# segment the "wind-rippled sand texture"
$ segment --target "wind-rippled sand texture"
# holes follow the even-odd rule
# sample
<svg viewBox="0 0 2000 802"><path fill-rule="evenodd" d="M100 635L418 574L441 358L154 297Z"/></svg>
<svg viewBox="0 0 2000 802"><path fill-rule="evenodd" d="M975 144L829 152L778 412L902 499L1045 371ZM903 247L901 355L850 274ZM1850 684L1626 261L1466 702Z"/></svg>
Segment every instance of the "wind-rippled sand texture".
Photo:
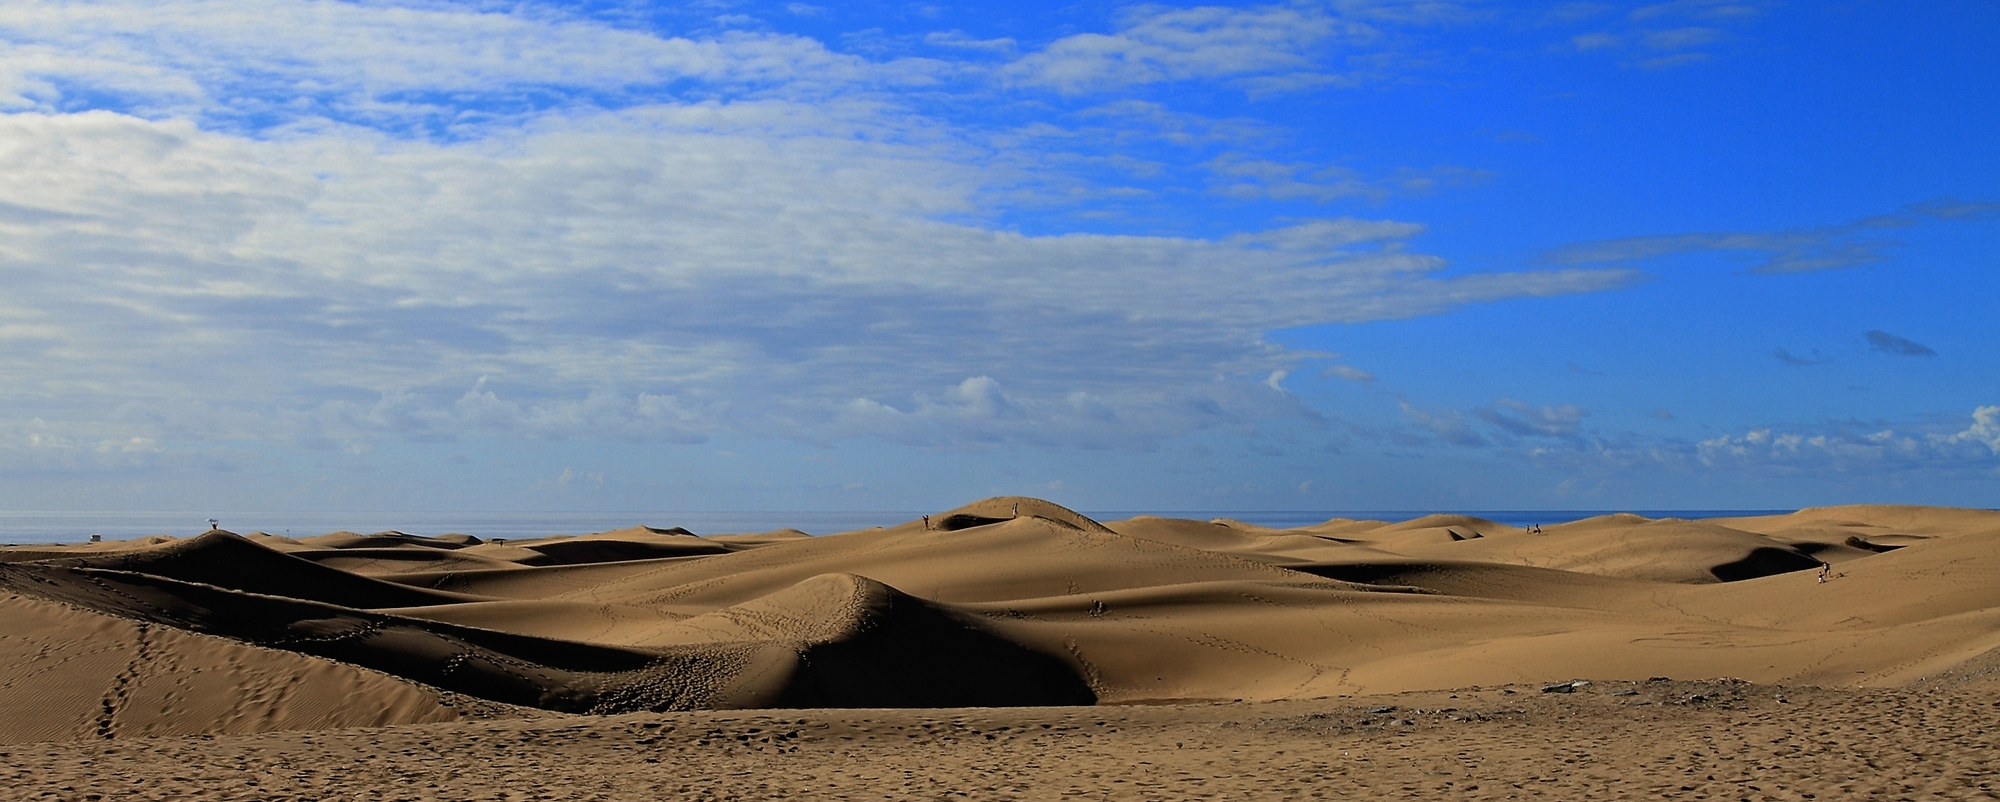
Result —
<svg viewBox="0 0 2000 802"><path fill-rule="evenodd" d="M1049 798L1058 786L1117 798L1194 798L1266 786L1270 797L1375 791L1528 796L1616 775L1618 794L1758 798L1757 778L1821 798L1987 794L1985 757L1959 751L1991 729L1994 707L1976 700L2000 686L2000 512L1868 505L1702 522L1620 515L1546 527L1538 533L1458 515L1401 523L1346 520L1277 531L1231 521L1094 520L1039 499L996 497L924 522L816 537L793 531L700 537L678 528L495 542L390 532L297 538L227 533L74 546L0 548L0 743L93 742L9 749L2 766L36 766L71 785L61 796L138 793L106 786L120 765L151 781L143 793L206 787L229 798L316 798L324 789L467 799L481 764L513 760L522 789L570 787L607 797L666 788L668 797L771 798L804 792L930 798ZM1484 687L1461 695L1534 700L1518 714L1415 713L1368 724L1346 723L1351 698ZM314 768L311 783L216 790L249 776L306 783L271 763L287 748L324 749L343 780ZM1489 741L1499 779L1429 773L1454 738ZM1734 678L1727 705L1663 696L1677 685L1647 678ZM1333 744L1375 743L1367 762L1332 760ZM1716 777L1666 788L1688 765L1718 766ZM1588 757L1552 765L1549 752L1594 740ZM1787 761L1751 760L1782 745L1811 743ZM1475 705L1382 702L1403 709L1487 710ZM1549 682L1594 679L1562 694L1538 690ZM757 777L764 790L733 783L722 767ZM1735 745L1690 751L1703 732ZM416 771L435 787L394 780L389 771Z"/></svg>
<svg viewBox="0 0 2000 802"><path fill-rule="evenodd" d="M233 736L0 745L9 798L80 800L712 800L942 800L1549 799L1881 800L1998 798L1994 746L2000 715L1990 697L1958 692L1775 688L1727 681L1592 684L1565 694L1543 694L1534 686L1308 701L1171 706L694 712L509 720Z"/></svg>

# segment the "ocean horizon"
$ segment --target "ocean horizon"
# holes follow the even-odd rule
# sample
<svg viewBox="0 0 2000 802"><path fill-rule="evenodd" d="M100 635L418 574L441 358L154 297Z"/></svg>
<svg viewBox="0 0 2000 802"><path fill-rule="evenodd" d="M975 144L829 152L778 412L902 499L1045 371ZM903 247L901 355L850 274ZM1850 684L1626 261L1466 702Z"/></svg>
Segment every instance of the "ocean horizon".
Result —
<svg viewBox="0 0 2000 802"><path fill-rule="evenodd" d="M515 539L562 535L578 535L636 526L679 527L701 535L763 532L789 528L819 535L896 525L939 511L609 511L521 512L465 511L449 512L315 511L0 511L0 544L86 542L93 536L112 541L159 535L189 537L207 530L211 517L226 531L305 537L339 531L370 533L390 530L417 535L467 534L486 539ZM1199 520L1223 518L1276 529L1308 526L1339 518L1399 522L1439 513L1470 515L1510 526L1551 525L1625 511L1647 517L1692 519L1783 514L1792 509L1601 509L1591 510L1078 510L1095 520L1114 521L1142 515Z"/></svg>

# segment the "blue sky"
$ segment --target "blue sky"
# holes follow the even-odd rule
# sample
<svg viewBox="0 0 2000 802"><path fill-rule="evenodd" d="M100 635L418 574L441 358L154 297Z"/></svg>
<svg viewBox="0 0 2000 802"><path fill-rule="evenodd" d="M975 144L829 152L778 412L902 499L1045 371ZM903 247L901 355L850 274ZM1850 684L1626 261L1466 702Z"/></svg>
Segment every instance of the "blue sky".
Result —
<svg viewBox="0 0 2000 802"><path fill-rule="evenodd" d="M1994 506L2000 480L2000 153L2000 6L1982 2L1303 2L1268 4L576 3L112 0L8 3L0 15L0 509L731 510L928 509L1014 492L1095 510L1771 508L1868 501Z"/></svg>

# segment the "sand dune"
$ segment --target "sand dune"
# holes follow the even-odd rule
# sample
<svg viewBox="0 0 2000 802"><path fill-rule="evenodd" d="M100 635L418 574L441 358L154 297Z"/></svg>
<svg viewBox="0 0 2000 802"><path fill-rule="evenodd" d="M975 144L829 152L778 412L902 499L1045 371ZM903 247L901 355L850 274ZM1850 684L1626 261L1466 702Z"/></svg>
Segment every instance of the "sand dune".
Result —
<svg viewBox="0 0 2000 802"><path fill-rule="evenodd" d="M226 531L213 531L188 540L166 543L153 548L101 555L39 561L35 568L69 568L90 574L126 574L210 585L244 592L322 602L361 609L441 603L457 600L450 594L387 583L329 568L278 552Z"/></svg>
<svg viewBox="0 0 2000 802"><path fill-rule="evenodd" d="M0 680L0 732L10 742L210 734L391 725L456 720L467 714L491 714L499 707L444 692L386 674L307 655L253 647L242 642L90 611L37 598L9 594L0 597L0 619L5 621L0 657L8 669Z"/></svg>
<svg viewBox="0 0 2000 802"><path fill-rule="evenodd" d="M0 692L0 741L418 723L478 716L776 707L941 707L1290 700L1588 678L1711 677L1842 687L1899 687L2000 660L2000 512L1888 506L1818 508L1780 516L1692 521L1613 515L1529 531L1467 516L1437 515L1399 523L1341 520L1291 530L1152 517L1100 522L1036 498L993 498L892 527L814 537L796 531L714 536L643 526L583 536L488 542L471 537L338 533L298 539L213 532L189 538L0 550L0 605L10 612L0 655L12 679Z"/></svg>

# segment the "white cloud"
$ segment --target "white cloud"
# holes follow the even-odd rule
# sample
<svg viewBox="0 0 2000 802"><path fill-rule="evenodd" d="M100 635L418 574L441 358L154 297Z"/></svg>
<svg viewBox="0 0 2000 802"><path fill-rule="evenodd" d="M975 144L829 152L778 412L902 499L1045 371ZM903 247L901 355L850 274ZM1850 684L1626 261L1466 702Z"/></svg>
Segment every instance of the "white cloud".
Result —
<svg viewBox="0 0 2000 802"><path fill-rule="evenodd" d="M1715 42L1721 38L1722 32L1713 28L1690 26L1653 32L1646 35L1646 44L1650 47L1663 50L1682 50L1697 47Z"/></svg>
<svg viewBox="0 0 2000 802"><path fill-rule="evenodd" d="M1555 24L1574 23L1613 11L1617 7L1606 3L1588 2L1565 2L1546 12L1544 23Z"/></svg>
<svg viewBox="0 0 2000 802"><path fill-rule="evenodd" d="M1013 38L975 39L960 31L954 30L928 33L923 39L927 43L936 46L963 50L986 51L996 53L1009 53L1017 49L1017 42Z"/></svg>
<svg viewBox="0 0 2000 802"><path fill-rule="evenodd" d="M1578 436L1581 422L1588 412L1574 405L1544 406L1536 407L1509 399L1500 399L1492 404L1476 409L1473 413L1481 419L1513 435L1564 438Z"/></svg>
<svg viewBox="0 0 2000 802"><path fill-rule="evenodd" d="M1306 200L1325 202L1351 197L1380 200L1395 196L1419 196L1431 194L1442 187L1478 183L1490 179L1490 172L1445 166L1421 170L1406 168L1393 175L1368 177L1353 169L1337 166L1288 163L1246 157L1239 154L1224 154L1203 165L1215 176L1209 191L1228 197L1249 199Z"/></svg>
<svg viewBox="0 0 2000 802"><path fill-rule="evenodd" d="M302 108L354 119L433 117L463 125L462 98L448 102L427 99L438 94L492 93L502 112L518 90L543 87L623 93L680 81L700 81L709 93L783 85L795 91L866 81L924 80L928 63L914 60L879 65L830 51L816 41L799 37L741 33L710 40L665 38L525 7L504 13L441 5L403 7L318 0L102 0L76 3L30 2L0 6L0 107L58 109L73 90L122 96L147 113L219 119L292 121Z"/></svg>
<svg viewBox="0 0 2000 802"><path fill-rule="evenodd" d="M1581 425L1589 412L1570 404L1535 406L1504 398L1466 412L1457 409L1425 410L1405 401L1398 402L1404 417L1421 428L1429 431L1445 443L1453 446L1483 448L1494 446L1507 447L1517 445L1522 437L1572 441L1575 445L1583 445L1589 440ZM1341 375L1333 371L1346 367L1337 365L1327 369L1329 374ZM1373 376L1357 371L1352 371L1366 378L1354 380L1373 380ZM1542 448L1537 446L1534 453L1540 453Z"/></svg>
<svg viewBox="0 0 2000 802"><path fill-rule="evenodd" d="M1367 179L1354 170L1336 166L1312 166L1225 155L1205 165L1218 177L1210 190L1223 196L1250 199L1267 197L1278 200L1310 200L1325 202L1348 197L1385 198L1392 194L1388 188Z"/></svg>
<svg viewBox="0 0 2000 802"><path fill-rule="evenodd" d="M1927 438L1933 445L1941 447L1956 446L1963 444L1984 444L1993 454L2000 455L2000 406L1980 406L1973 412L1973 424L1963 431L1946 435L1932 434Z"/></svg>
<svg viewBox="0 0 2000 802"><path fill-rule="evenodd" d="M833 438L866 435L901 444L933 448L960 448L1002 444L1023 444L1085 448L1125 448L1149 446L1165 433L1181 433L1241 425L1264 419L1285 417L1315 420L1317 415L1282 393L1259 392L1244 383L1222 382L1156 389L1139 395L1126 391L1111 401L1080 390L1061 398L1012 395L991 377L975 376L936 392L919 391L892 404L869 398L851 398L819 436Z"/></svg>
<svg viewBox="0 0 2000 802"><path fill-rule="evenodd" d="M1580 269L1448 275L1443 260L1404 247L1423 227L1406 221L1319 219L1221 237L1020 234L981 223L1022 180L975 138L873 92L941 70L933 61L867 62L798 37L730 33L703 40L662 37L523 7L501 14L448 5L402 6L292 0L18 3L0 10L0 120L0 442L16 466L165 464L198 453L227 462L215 443L287 442L360 452L383 438L591 438L681 442L738 432L822 441L861 434L938 445L996 442L1135 443L1214 426L1313 413L1269 387L1310 357L1263 341L1276 328L1426 315L1472 302L1603 290L1635 280L1632 271ZM1303 68L1308 49L1370 34L1367 21L1418 22L1450 11L1434 4L1351 4L1340 19L1306 8L1138 10L1113 37L1132 46L1130 68L1048 61L1086 40L1052 47L1021 81L1147 80ZM1113 104L1093 118L1149 119L1161 137L1240 142L1258 135L1249 123L1197 120L1146 104ZM613 96L612 102L537 109L509 98L536 86ZM106 93L130 113L61 110ZM668 82L691 87L682 98L647 94Z"/></svg>
<svg viewBox="0 0 2000 802"><path fill-rule="evenodd" d="M605 472L581 472L572 467L565 467L563 471L553 479L539 479L530 487L530 491L552 491L560 493L569 490L572 485L586 482L599 486L604 485Z"/></svg>
<svg viewBox="0 0 2000 802"><path fill-rule="evenodd" d="M1587 51L1620 47L1622 43L1620 37L1612 34L1599 32L1572 37L1571 44L1579 51Z"/></svg>
<svg viewBox="0 0 2000 802"><path fill-rule="evenodd" d="M1398 403L1404 416L1419 426L1428 430L1449 445L1465 447L1482 447L1490 445L1491 441L1472 426L1457 409L1438 412L1421 409L1405 401Z"/></svg>
<svg viewBox="0 0 2000 802"><path fill-rule="evenodd" d="M1635 20L1647 20L1676 17L1691 17L1713 19L1744 18L1759 15L1761 3L1737 2L1730 0L1673 0L1669 2L1644 6L1635 9L1628 15Z"/></svg>
<svg viewBox="0 0 2000 802"><path fill-rule="evenodd" d="M928 426L991 420L1002 410L1103 424L1107 408L1129 437L1171 434L1225 415L1291 414L1210 384L1220 374L1252 384L1300 358L1262 343L1262 332L1301 325L1406 317L1499 298L1592 291L1631 281L1629 272L1575 270L1440 277L1443 261L1390 246L1422 229L1404 222L1328 219L1219 239L1085 235L1029 237L934 219L970 207L982 176L949 157L949 146L856 141L841 134L866 121L774 101L653 108L574 119L547 118L522 136L460 144L401 143L349 128L267 142L102 112L0 117L0 270L10 285L8 343L30 355L0 362L0 377L28 407L99 408L141 399L158 414L130 436L319 437L349 443L372 436L445 437L479 434L691 440L734 429L826 437L852 416L851 398L905 399L970 373L1007 384L1017 401L971 385L917 405ZM1031 427L982 425L992 436L1025 437ZM1069 402L1081 392L1099 412L1085 414Z"/></svg>
<svg viewBox="0 0 2000 802"><path fill-rule="evenodd" d="M1071 93L1116 89L1125 86L1204 78L1234 78L1255 75L1317 74L1324 71L1316 56L1336 41L1366 41L1376 36L1376 29L1361 19L1338 16L1307 6L1262 6L1250 8L1199 7L1178 9L1144 5L1130 11L1118 30L1111 34L1085 33L1062 38L1008 66L1004 73L1018 84L1047 87Z"/></svg>
<svg viewBox="0 0 2000 802"><path fill-rule="evenodd" d="M1514 450L1544 468L1584 472L1633 471L1656 478L1660 470L1721 475L1739 471L1794 476L1926 474L1931 476L1978 475L2000 468L2000 406L1980 406L1969 420L1925 420L1892 425L1832 422L1762 426L1698 440L1625 432L1594 431L1583 424L1590 413L1573 405L1533 405L1502 399L1466 412L1456 409L1430 410L1401 401L1403 416L1423 435L1416 437L1392 431L1368 433L1407 445L1439 442L1461 448ZM1656 410L1654 417L1674 418Z"/></svg>
<svg viewBox="0 0 2000 802"><path fill-rule="evenodd" d="M1678 0L1672 2L1636 8L1626 15L1622 26L1612 19L1592 25L1600 28L1605 22L1623 30L1597 30L1571 36L1567 44L1577 52L1604 51L1623 51L1628 42L1640 44L1658 53L1626 62L1625 66L1647 69L1662 69L1707 62L1717 54L1703 49L1736 39L1744 24L1762 13L1756 5L1715 0ZM1581 21L1612 7L1595 4L1572 4L1576 13L1562 13L1564 8L1545 16L1545 23L1566 24Z"/></svg>
<svg viewBox="0 0 2000 802"><path fill-rule="evenodd" d="M1723 435L1698 442L1694 452L1701 463L1711 466L1742 465L1770 465L1802 470L1848 470L1862 468L1954 468L1992 466L2000 452L2000 406L1981 406L1973 411L1971 424L1963 430L1938 432L1933 425L1877 428L1854 425L1825 425L1813 427L1757 428L1740 435Z"/></svg>

